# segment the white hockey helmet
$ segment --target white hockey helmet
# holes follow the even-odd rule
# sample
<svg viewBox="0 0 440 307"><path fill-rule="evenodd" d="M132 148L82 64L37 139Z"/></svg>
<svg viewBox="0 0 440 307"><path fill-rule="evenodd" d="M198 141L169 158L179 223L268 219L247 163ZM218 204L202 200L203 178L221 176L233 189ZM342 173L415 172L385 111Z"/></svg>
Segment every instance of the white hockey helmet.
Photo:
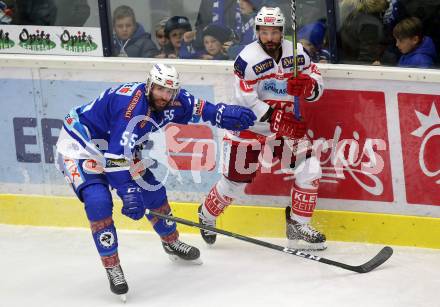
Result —
<svg viewBox="0 0 440 307"><path fill-rule="evenodd" d="M161 63L156 63L158 64L154 64L147 77L146 86L146 94L149 95L154 84L156 84L169 89L173 90L172 95L170 102L174 100L179 92L180 88L180 82L179 75L175 67L170 65Z"/></svg>
<svg viewBox="0 0 440 307"><path fill-rule="evenodd" d="M284 16L279 7L269 7L263 6L259 11L256 16L255 19L255 25L257 30L259 26L263 26L282 27L284 30L285 20Z"/></svg>

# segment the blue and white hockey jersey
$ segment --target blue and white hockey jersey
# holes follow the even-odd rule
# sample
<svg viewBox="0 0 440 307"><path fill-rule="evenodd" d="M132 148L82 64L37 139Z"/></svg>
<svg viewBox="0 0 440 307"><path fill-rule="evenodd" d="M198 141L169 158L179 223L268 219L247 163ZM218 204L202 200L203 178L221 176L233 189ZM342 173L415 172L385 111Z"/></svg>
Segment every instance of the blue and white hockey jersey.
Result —
<svg viewBox="0 0 440 307"><path fill-rule="evenodd" d="M127 182L131 178L128 171L138 148L139 142L144 143L148 142L148 134L156 131L170 122L186 124L192 120L197 122L202 118L214 123L210 111L215 109L214 105L201 99L197 99L182 88L174 101L161 111L153 111L149 104L148 98L145 94L145 83L127 83L116 87L105 90L97 99L85 105L73 108L66 117L57 144L57 152L67 159L94 159L103 166L110 183L114 186Z"/></svg>

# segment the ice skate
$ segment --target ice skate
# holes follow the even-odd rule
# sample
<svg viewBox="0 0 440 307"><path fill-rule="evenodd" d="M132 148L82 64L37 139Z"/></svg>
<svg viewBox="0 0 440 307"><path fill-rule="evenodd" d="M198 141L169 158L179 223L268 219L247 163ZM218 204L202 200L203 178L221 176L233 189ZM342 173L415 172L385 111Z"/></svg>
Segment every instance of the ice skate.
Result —
<svg viewBox="0 0 440 307"><path fill-rule="evenodd" d="M302 250L323 250L327 248L325 243L326 239L325 235L321 233L309 224L302 224L290 218L290 207L286 207L285 214L286 212L286 234L288 241L288 247L290 248Z"/></svg>
<svg viewBox="0 0 440 307"><path fill-rule="evenodd" d="M201 204L198 208L199 223L206 226L215 227L216 225L216 220L214 219L210 219L206 218L202 211L202 206ZM201 229L200 228L200 232L203 239L208 245L212 245L215 243L217 234L213 232Z"/></svg>
<svg viewBox="0 0 440 307"><path fill-rule="evenodd" d="M106 268L107 275L110 285L110 289L114 294L119 295L121 300L125 303L126 301L126 294L128 291L128 285L125 279L122 269L120 265L110 268Z"/></svg>
<svg viewBox="0 0 440 307"><path fill-rule="evenodd" d="M170 243L162 242L163 247L165 251L169 256L170 260L174 262L180 262L196 264L202 264L200 257L200 252L197 248L180 241L181 240L176 240Z"/></svg>

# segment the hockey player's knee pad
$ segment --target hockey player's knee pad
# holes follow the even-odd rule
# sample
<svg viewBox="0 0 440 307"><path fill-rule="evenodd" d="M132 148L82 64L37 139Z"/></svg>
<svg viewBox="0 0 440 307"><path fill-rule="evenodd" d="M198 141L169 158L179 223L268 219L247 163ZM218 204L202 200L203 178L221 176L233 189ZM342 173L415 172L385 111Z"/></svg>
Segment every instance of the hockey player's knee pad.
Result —
<svg viewBox="0 0 440 307"><path fill-rule="evenodd" d="M322 175L322 169L320 165L320 161L314 156L313 156L301 162L299 166L295 170L295 183L298 187L308 189L312 189L317 188L317 184Z"/></svg>
<svg viewBox="0 0 440 307"><path fill-rule="evenodd" d="M112 219L113 218L109 217L99 221L95 221L91 222L91 228L93 237L95 244L100 256L109 256L114 255L117 251L118 245L118 241L115 227Z"/></svg>
<svg viewBox="0 0 440 307"><path fill-rule="evenodd" d="M147 217L156 232L160 237L164 237L176 232L176 223L173 221L161 219L154 216L148 213ZM172 215L171 210L171 209L167 200L165 200L165 204L164 202L160 207L152 209L150 210L152 211L166 215Z"/></svg>
<svg viewBox="0 0 440 307"><path fill-rule="evenodd" d="M112 197L110 192L108 186L101 184L91 184L81 190L82 197L85 205L85 209L87 216L90 221L99 221L112 216L112 210L113 206Z"/></svg>

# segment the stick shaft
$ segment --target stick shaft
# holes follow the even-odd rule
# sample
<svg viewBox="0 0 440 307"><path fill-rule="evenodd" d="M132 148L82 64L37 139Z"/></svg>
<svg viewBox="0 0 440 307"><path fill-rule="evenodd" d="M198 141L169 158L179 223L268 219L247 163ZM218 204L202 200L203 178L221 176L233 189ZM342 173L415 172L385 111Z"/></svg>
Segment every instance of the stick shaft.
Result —
<svg viewBox="0 0 440 307"><path fill-rule="evenodd" d="M146 214L154 216L162 219L174 221L174 222L201 229L214 232L220 234L238 239L247 242L296 256L306 259L320 262L326 264L335 266L358 273L365 273L372 270L387 260L392 254L392 249L389 247L384 247L373 259L362 265L358 266L354 266L313 255L300 250L285 247L249 237L235 233L204 225L188 220L177 217L166 215L146 209Z"/></svg>

